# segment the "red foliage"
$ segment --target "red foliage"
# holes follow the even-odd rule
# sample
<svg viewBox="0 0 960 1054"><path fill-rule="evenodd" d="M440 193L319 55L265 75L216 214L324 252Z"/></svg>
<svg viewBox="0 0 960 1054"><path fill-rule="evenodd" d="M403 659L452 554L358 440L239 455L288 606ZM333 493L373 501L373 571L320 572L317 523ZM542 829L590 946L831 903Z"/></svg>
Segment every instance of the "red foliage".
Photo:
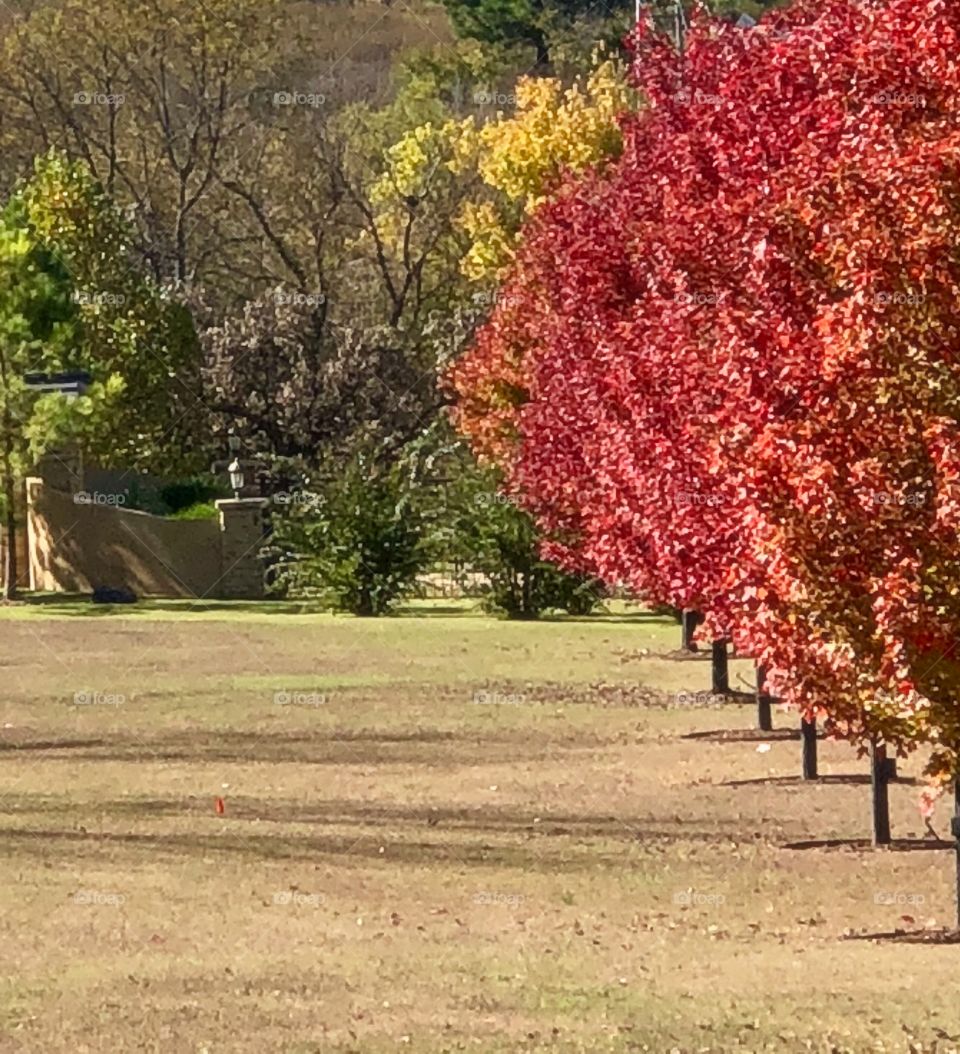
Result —
<svg viewBox="0 0 960 1054"><path fill-rule="evenodd" d="M450 377L459 395L458 422L482 453L507 467L508 480L552 537L551 554L676 606L698 608L771 669L771 687L806 710L819 709L852 736L867 726L893 737L938 735L942 775L957 764L959 667L953 651L960 632L960 567L955 534L960 520L960 253L960 0L828 0L801 4L746 31L698 18L682 58L647 30L638 39L637 75L650 106L625 123L625 154L602 170L568 181L529 223L516 265L493 317Z"/></svg>

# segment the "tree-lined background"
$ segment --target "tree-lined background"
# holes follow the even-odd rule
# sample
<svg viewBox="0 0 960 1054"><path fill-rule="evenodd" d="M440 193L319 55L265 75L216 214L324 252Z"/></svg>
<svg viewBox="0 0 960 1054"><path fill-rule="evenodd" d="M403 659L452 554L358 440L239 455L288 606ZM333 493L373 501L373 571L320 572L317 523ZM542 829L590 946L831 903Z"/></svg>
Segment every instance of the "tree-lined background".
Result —
<svg viewBox="0 0 960 1054"><path fill-rule="evenodd" d="M439 373L466 346L495 301L499 269L509 260L519 223L564 165L582 166L618 148L617 113L632 104L620 44L628 12L603 6L499 5L309 4L254 0L196 5L173 1L88 5L69 2L7 8L0 73L0 178L11 245L8 360L3 371L5 504L12 527L16 488L40 453L69 441L81 445L87 460L126 473L129 501L159 512L213 513L209 501L222 485L208 470L224 453L228 433L239 436L263 494L302 495L270 505L276 533L274 589L337 590L326 555L300 547L319 544L318 521L329 513L337 534L379 545L393 528L375 510L416 504L420 530L402 533L404 574L381 596L384 611L431 562L465 564L508 583L498 592L515 614L535 614L555 573L539 559L533 525L513 505L496 504L494 475L478 469L447 426ZM26 373L87 370L95 383L71 408L23 388ZM347 506L328 490L347 471L363 500ZM170 483L178 501L157 504L146 476ZM25 290L25 267L44 288ZM22 298L46 300L36 311L23 309Z"/></svg>
<svg viewBox="0 0 960 1054"><path fill-rule="evenodd" d="M632 5L448 0L444 6L304 4L264 0L67 3L26 5L7 16L0 67L0 179L4 192L0 421L7 521L15 515L16 486L42 451L71 440L101 466L164 478L202 516L223 483L208 471L234 435L271 506L270 581L276 593L320 595L361 615L383 614L440 566L453 567L499 610L525 618L553 608L582 613L612 590L704 617L703 635L756 659L775 694L860 745L931 746L931 776L944 787L957 771L955 481L957 417L955 227L957 2L903 0L645 5L637 28ZM23 385L29 372L81 369L93 376L89 392L68 407Z"/></svg>

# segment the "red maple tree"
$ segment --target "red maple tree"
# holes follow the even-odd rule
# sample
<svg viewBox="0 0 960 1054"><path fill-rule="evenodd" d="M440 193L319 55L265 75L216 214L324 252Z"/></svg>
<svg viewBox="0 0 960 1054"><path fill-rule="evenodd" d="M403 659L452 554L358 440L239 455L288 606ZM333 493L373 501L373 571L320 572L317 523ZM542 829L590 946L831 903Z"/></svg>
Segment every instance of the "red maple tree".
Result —
<svg viewBox="0 0 960 1054"><path fill-rule="evenodd" d="M506 466L508 480L550 535L550 555L638 589L652 600L706 610L715 632L731 632L740 647L770 667L772 688L808 713L823 712L840 733L936 742L932 773L944 781L957 769L959 666L953 653L960 628L960 573L955 536L960 510L960 375L956 361L960 281L957 271L960 86L958 0L800 3L746 32L697 18L682 56L647 29L638 35L637 75L649 106L626 124L624 156L599 171L565 181L531 221L500 305L472 351L452 372L459 423L481 452Z"/></svg>

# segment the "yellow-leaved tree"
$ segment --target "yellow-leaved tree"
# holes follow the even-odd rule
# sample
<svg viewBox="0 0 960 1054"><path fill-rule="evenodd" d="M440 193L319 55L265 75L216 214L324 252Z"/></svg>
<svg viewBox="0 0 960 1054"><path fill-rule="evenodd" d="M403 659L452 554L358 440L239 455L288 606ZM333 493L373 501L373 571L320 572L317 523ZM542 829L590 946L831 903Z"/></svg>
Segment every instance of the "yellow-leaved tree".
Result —
<svg viewBox="0 0 960 1054"><path fill-rule="evenodd" d="M456 218L456 226L466 240L461 269L465 278L490 287L509 264L524 217L548 196L563 172L580 170L618 155L622 146L618 116L637 106L637 95L628 83L626 68L620 58L600 56L591 72L566 86L556 77L520 77L512 94L476 92L472 99L480 108L502 102L515 105L512 112L491 109L491 114L429 121L405 132L387 152L385 168L374 196L383 211L384 228L388 229L391 212L408 208L430 187L436 189L438 171L446 171L449 181L469 190Z"/></svg>
<svg viewBox="0 0 960 1054"><path fill-rule="evenodd" d="M474 117L462 122L457 164L464 169L475 167L488 193L482 199L466 204L460 221L472 244L461 265L466 277L480 281L494 280L512 259L515 242L524 217L546 198L563 171L578 171L618 155L622 145L618 116L636 107L636 94L628 84L625 67L618 58L604 57L585 78L578 78L567 88L556 78L521 77L515 88L516 110L510 114L498 113L495 118L480 124Z"/></svg>

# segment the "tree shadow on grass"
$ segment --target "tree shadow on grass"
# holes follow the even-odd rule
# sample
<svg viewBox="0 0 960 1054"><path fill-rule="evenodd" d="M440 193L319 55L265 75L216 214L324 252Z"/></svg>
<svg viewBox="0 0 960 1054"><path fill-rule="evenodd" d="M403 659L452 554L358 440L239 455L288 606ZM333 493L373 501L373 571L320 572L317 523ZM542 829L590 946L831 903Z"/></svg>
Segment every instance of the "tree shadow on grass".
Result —
<svg viewBox="0 0 960 1054"><path fill-rule="evenodd" d="M207 821L196 819L197 831L151 833L73 829L0 828L0 852L8 860L18 857L38 857L57 861L57 866L108 858L112 866L123 866L125 854L142 864L145 858L182 862L186 858L197 860L215 856L249 862L285 861L318 864L324 862L340 867L365 866L375 861L389 866L447 866L452 868L505 869L553 874L594 872L597 868L629 868L636 839L626 833L610 846L597 845L595 838L519 837L520 832L490 831L485 836L456 838L459 831L430 828L425 824L418 830L383 826L371 831L273 832L233 826L230 813L223 818L211 815Z"/></svg>
<svg viewBox="0 0 960 1054"><path fill-rule="evenodd" d="M798 740L802 737L799 729L777 729L770 731L763 731L756 729L729 729L727 730L717 730L697 731L684 734L681 738L685 740L699 740L708 742L727 743L741 743Z"/></svg>
<svg viewBox="0 0 960 1054"><path fill-rule="evenodd" d="M89 594L63 593L36 593L23 595L23 606L41 608L52 614L76 616L98 616L132 614L147 615L151 612L162 612L187 614L193 612L214 612L263 615L296 615L321 613L328 609L318 602L269 599L259 600L223 600L185 597L177 598L144 597L127 604L95 604Z"/></svg>
<svg viewBox="0 0 960 1054"><path fill-rule="evenodd" d="M89 594L71 593L26 593L21 602L24 606L41 607L53 614L77 616L138 614L147 616L151 612L183 613L216 612L229 614L276 615L335 614L344 619L356 618L351 613L333 611L329 605L320 601L271 599L251 600L227 600L185 597L177 598L143 597L131 604L95 604ZM492 617L481 609L481 601L476 598L465 598L459 601L416 602L398 605L395 610L382 618L408 618ZM544 623L628 624L668 624L670 620L655 612L643 610L618 612L600 609L596 613L582 616L556 612L545 613L537 621ZM690 657L709 658L708 653Z"/></svg>
<svg viewBox="0 0 960 1054"><path fill-rule="evenodd" d="M818 784L831 785L869 785L871 781L869 774L831 774L819 776L809 781L800 776L776 776L724 781L721 786L734 787L768 785L773 786L784 786ZM918 786L920 781L913 777L898 777L889 781L891 785Z"/></svg>
<svg viewBox="0 0 960 1054"><path fill-rule="evenodd" d="M278 799L226 794L226 824L303 824L335 827L384 828L406 833L434 828L439 832L469 832L493 836L507 835L542 838L611 839L624 844L647 842L661 844L692 841L727 845L740 831L733 821L707 829L680 821L667 824L651 823L650 819L589 813L537 813L529 807L499 808L369 802L352 799ZM66 800L60 795L19 795L16 808L21 815L54 816L88 822L107 820L190 818L202 824L214 815L214 796L189 795L178 798L126 798L97 802Z"/></svg>
<svg viewBox="0 0 960 1054"><path fill-rule="evenodd" d="M512 742L508 739L423 729L387 733L375 730L335 731L324 729L290 732L234 732L216 729L183 731L161 736L128 736L123 734L107 739L72 739L7 741L0 745L0 759L14 759L19 751L45 754L44 761L153 762L223 762L328 766L391 764L413 765L434 770L487 761L530 762L545 760L559 749L548 743Z"/></svg>
<svg viewBox="0 0 960 1054"><path fill-rule="evenodd" d="M438 603L427 606L409 605L398 605L396 609L391 612L391 617L408 619L413 618L467 617L474 617L483 613L479 606L479 600L472 603Z"/></svg>
<svg viewBox="0 0 960 1054"><path fill-rule="evenodd" d="M558 873L584 873L599 867L634 868L637 852L666 851L680 844L728 844L739 835L736 822L706 826L700 821L661 823L645 818L566 812L537 815L531 807L469 807L383 801L278 799L226 795L226 814L216 814L213 795L78 801L65 794L17 795L7 816L17 822L0 827L0 853L5 859L29 857L57 861L58 867L108 858L112 866L142 865L145 859L167 862L222 854L249 862L280 860L329 863L347 867L377 861L391 865L510 868Z"/></svg>
<svg viewBox="0 0 960 1054"><path fill-rule="evenodd" d="M593 614L587 615L572 615L562 612L553 612L542 615L538 621L545 623L625 624L644 624L657 623L665 626L669 624L669 620L653 612L644 611L630 612L612 612L600 610Z"/></svg>
<svg viewBox="0 0 960 1054"><path fill-rule="evenodd" d="M852 838L848 839L828 839L797 841L783 844L782 848L790 850L847 849L862 850L870 850L874 848L870 840L863 838ZM885 851L902 852L927 851L941 851L955 848L955 842L941 839L925 838L909 838L905 839L894 839L889 846L882 847Z"/></svg>
<svg viewBox="0 0 960 1054"><path fill-rule="evenodd" d="M0 741L0 756L5 752L30 751L36 752L49 751L55 751L63 749L87 749L104 747L108 745L110 741L102 738L96 739L85 739L69 740L65 739L49 740L34 740L16 743Z"/></svg>
<svg viewBox="0 0 960 1054"><path fill-rule="evenodd" d="M244 830L241 834L218 831L183 833L88 832L75 830L17 830L0 830L0 850L6 858L22 855L48 856L62 862L67 859L98 859L108 856L113 863L125 849L142 861L145 854L155 857L181 860L186 857L198 860L210 856L234 857L242 860L289 861L315 864L325 861L341 866L360 865L375 861L388 864L420 866L445 863L453 867L540 869L556 873L588 872L605 863L624 865L623 853L599 852L588 846L574 852L543 842L536 849L521 843L499 845L485 842L393 838L387 833L262 834Z"/></svg>
<svg viewBox="0 0 960 1054"><path fill-rule="evenodd" d="M937 929L933 930L913 931L898 929L891 931L883 932L843 935L842 940L853 941L886 942L906 944L941 945L955 945L960 944L960 930Z"/></svg>

